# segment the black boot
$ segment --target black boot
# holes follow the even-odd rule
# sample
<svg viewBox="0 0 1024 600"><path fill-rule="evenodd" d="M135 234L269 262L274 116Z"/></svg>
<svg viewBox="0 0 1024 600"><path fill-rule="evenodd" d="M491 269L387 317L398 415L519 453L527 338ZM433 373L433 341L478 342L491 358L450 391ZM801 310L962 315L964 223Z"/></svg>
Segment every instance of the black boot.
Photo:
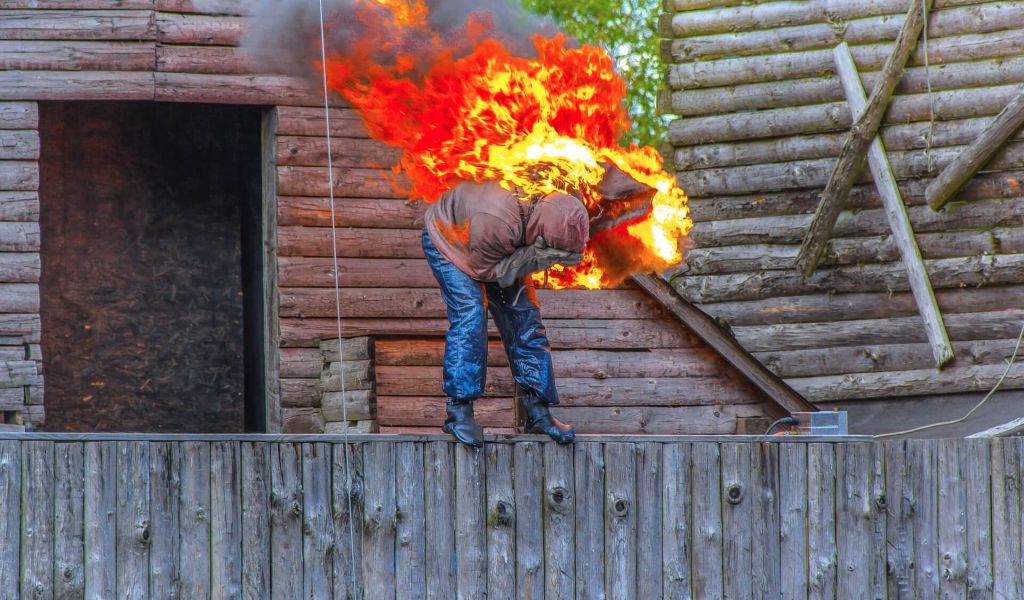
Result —
<svg viewBox="0 0 1024 600"><path fill-rule="evenodd" d="M568 444L574 442L574 432L571 426L564 423L551 415L549 408L538 395L532 392L527 392L522 399L522 405L525 412L525 432L530 433L544 433L560 444Z"/></svg>
<svg viewBox="0 0 1024 600"><path fill-rule="evenodd" d="M443 431L452 435L460 442L474 448L482 448L483 440L483 433L482 428L474 419L472 401L458 402L449 397L446 404L447 419L442 427Z"/></svg>

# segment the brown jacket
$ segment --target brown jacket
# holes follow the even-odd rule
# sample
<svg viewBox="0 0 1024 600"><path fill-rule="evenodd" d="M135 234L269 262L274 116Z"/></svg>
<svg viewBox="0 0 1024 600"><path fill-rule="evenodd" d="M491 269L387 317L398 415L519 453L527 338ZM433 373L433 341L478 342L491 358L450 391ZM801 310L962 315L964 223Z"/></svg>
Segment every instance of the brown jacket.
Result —
<svg viewBox="0 0 1024 600"><path fill-rule="evenodd" d="M588 240L589 215L581 202L572 196L558 193L549 195L537 201L532 210L529 202L524 203L496 182L479 183L465 182L442 195L425 213L425 226L432 242L444 257L463 272L479 281L490 282L496 280L496 267L501 260L511 255L520 247L532 245L541 235L548 246L580 254ZM523 214L526 218L525 236L523 229Z"/></svg>

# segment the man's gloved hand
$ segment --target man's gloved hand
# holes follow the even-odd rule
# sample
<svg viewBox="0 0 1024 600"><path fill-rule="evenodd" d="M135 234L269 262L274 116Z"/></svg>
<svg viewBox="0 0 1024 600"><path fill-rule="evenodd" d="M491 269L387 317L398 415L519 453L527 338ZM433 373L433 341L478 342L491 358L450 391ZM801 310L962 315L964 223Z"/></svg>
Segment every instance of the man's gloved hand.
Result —
<svg viewBox="0 0 1024 600"><path fill-rule="evenodd" d="M547 269L556 263L565 266L572 266L578 264L582 259L581 253L572 252L548 246L542 236L538 236L532 245L518 248L514 253L500 260L496 268L497 281L500 287L510 287L523 276Z"/></svg>

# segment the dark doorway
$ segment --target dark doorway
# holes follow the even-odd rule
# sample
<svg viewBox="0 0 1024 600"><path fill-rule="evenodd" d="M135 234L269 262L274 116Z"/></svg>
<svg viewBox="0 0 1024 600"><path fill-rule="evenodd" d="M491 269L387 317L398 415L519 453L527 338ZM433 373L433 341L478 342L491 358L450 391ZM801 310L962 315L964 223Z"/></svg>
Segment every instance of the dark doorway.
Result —
<svg viewBox="0 0 1024 600"><path fill-rule="evenodd" d="M41 313L46 430L57 431L239 432L264 430L261 162L261 108L255 107L109 102L40 103L41 167L40 204L41 234Z"/></svg>

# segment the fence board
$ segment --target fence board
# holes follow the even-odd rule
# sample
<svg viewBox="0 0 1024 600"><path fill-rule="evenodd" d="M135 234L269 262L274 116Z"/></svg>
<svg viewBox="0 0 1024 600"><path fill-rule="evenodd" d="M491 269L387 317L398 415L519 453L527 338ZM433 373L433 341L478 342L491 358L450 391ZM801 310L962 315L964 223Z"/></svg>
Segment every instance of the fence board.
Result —
<svg viewBox="0 0 1024 600"><path fill-rule="evenodd" d="M837 586L851 599L873 599L873 574L874 562L871 553L873 548L874 522L873 482L874 462L871 445L845 446L836 448L836 529L843 533L837 537Z"/></svg>
<svg viewBox="0 0 1024 600"><path fill-rule="evenodd" d="M665 444L661 449L662 490L660 494L662 512L660 525L662 532L660 561L656 555L647 559L660 562L663 582L661 591L653 596L648 596L641 592L640 597L666 597L685 599L691 598L691 513L692 503L690 493L691 472L689 444ZM648 453L645 449L645 465L642 473L648 473ZM647 503L643 502L640 507L644 510ZM650 464L656 469L657 464ZM643 490L645 498L647 492Z"/></svg>
<svg viewBox="0 0 1024 600"><path fill-rule="evenodd" d="M269 570L265 566L270 563L270 541L271 445L257 442L242 442L240 447L241 483L241 505L243 529L242 534L241 563L242 568L241 597L245 600L258 600L269 596L270 592Z"/></svg>
<svg viewBox="0 0 1024 600"><path fill-rule="evenodd" d="M581 443L574 446L575 491L575 524L575 562L576 592L577 598L598 598L603 596L604 570L604 522L603 518L604 502L604 464L601 443Z"/></svg>
<svg viewBox="0 0 1024 600"><path fill-rule="evenodd" d="M487 599L492 600L510 600L515 597L516 587L516 565L515 535L516 527L513 482L513 447L493 444L485 446L486 490L486 533L487 571Z"/></svg>
<svg viewBox="0 0 1024 600"><path fill-rule="evenodd" d="M996 598L1024 598L1024 584L1022 580L1022 520L1022 481L1021 438L994 440L992 448L992 495L993 544L994 592Z"/></svg>
<svg viewBox="0 0 1024 600"><path fill-rule="evenodd" d="M85 589L87 598L107 598L116 597L116 564L110 557L116 556L116 533L114 508L116 501L116 465L115 442L98 442L85 445L84 519L85 527Z"/></svg>
<svg viewBox="0 0 1024 600"><path fill-rule="evenodd" d="M123 442L116 442L116 457L118 478L116 493L116 527L117 531L116 552L117 597L132 600L149 598L150 487L149 482L150 449L149 442Z"/></svg>
<svg viewBox="0 0 1024 600"><path fill-rule="evenodd" d="M636 587L637 571L637 508L636 445L629 443L609 443L604 446L605 528L604 535L605 593L607 598L628 599L637 599ZM646 538L658 538L662 534L659 527L647 532Z"/></svg>
<svg viewBox="0 0 1024 600"><path fill-rule="evenodd" d="M54 490L54 598L59 600L84 597L84 452L82 443L60 443L55 445ZM2 492L0 492L0 506L4 506ZM0 531L0 539L5 539Z"/></svg>
<svg viewBox="0 0 1024 600"><path fill-rule="evenodd" d="M970 599L991 598L993 590L992 557L992 506L990 441L986 439L964 440L960 455L963 462L962 472L965 478L966 500L967 545L965 551L967 557L966 590L966 597Z"/></svg>
<svg viewBox="0 0 1024 600"><path fill-rule="evenodd" d="M803 444L786 444L779 447L780 475L780 570L787 575L782 581L782 597L795 599L806 598L808 594L807 525L807 447Z"/></svg>
<svg viewBox="0 0 1024 600"><path fill-rule="evenodd" d="M779 511L779 496L780 490L778 445L764 442L759 444L749 444L751 467L751 485L752 516L751 527L753 552L751 566L752 593L754 598L779 598L781 591L781 573L777 559L781 549L781 529Z"/></svg>
<svg viewBox="0 0 1024 600"><path fill-rule="evenodd" d="M695 598L721 598L724 594L723 567L723 530L721 506L722 490L721 454L718 444L694 444L691 453L693 518L692 567L693 593Z"/></svg>
<svg viewBox="0 0 1024 600"><path fill-rule="evenodd" d="M456 576L456 597L460 600L486 597L487 581L487 566L484 491L483 480L485 469L482 451L459 444L455 449L455 547L457 571Z"/></svg>
<svg viewBox="0 0 1024 600"><path fill-rule="evenodd" d="M642 443L637 444L637 492L634 504L636 515L636 531L646 532L644 538L638 541L636 549L636 594L638 598L683 597L679 595L666 596L664 589L664 567L663 567L666 531L663 525L663 515L665 508L664 485L662 473L663 445L655 443ZM684 525L683 535L688 534L688 520ZM687 468L689 461L688 454L685 458ZM684 553L688 544L683 544ZM685 509L685 505L677 508Z"/></svg>
<svg viewBox="0 0 1024 600"><path fill-rule="evenodd" d="M836 582L836 534L834 521L836 494L836 460L833 444L809 444L808 451L807 515L808 519L808 598L835 598L837 593Z"/></svg>
<svg viewBox="0 0 1024 600"><path fill-rule="evenodd" d="M729 598L749 599L753 597L752 582L751 578L753 545L751 527L753 516L753 503L754 487L750 479L750 454L747 445L735 443L727 443L721 445L721 500L723 551L723 579L725 596Z"/></svg>
<svg viewBox="0 0 1024 600"><path fill-rule="evenodd" d="M941 569L939 581L941 598L966 598L966 579L967 517L965 475L959 452L959 446L954 440L945 440L939 445L937 461L938 513L944 516L938 523L938 548L939 565Z"/></svg>
<svg viewBox="0 0 1024 600"><path fill-rule="evenodd" d="M272 597L294 598L302 596L302 529L301 447L293 443L276 444L272 451L271 474L271 553L270 576Z"/></svg>
<svg viewBox="0 0 1024 600"><path fill-rule="evenodd" d="M180 553L179 536L179 499L181 491L179 478L181 457L178 445L172 442L150 442L150 507L151 513L150 536L150 558L152 566L149 581L149 594L151 598L179 598L180 594L178 565Z"/></svg>
<svg viewBox="0 0 1024 600"><path fill-rule="evenodd" d="M395 446L396 458L395 474L396 478L396 553L397 577L396 592L398 597L412 599L425 598L425 554L426 550L424 524L425 511L424 502L424 456L422 444L410 443L399 443Z"/></svg>
<svg viewBox="0 0 1024 600"><path fill-rule="evenodd" d="M366 597L384 600L395 598L396 588L394 557L395 549L395 517L396 507L394 471L395 467L394 445L380 444L369 444L364 447L364 524L362 548L363 556L363 579Z"/></svg>
<svg viewBox="0 0 1024 600"><path fill-rule="evenodd" d="M937 445L930 441L914 440L909 442L910 460L915 466L913 483L915 499L912 512L914 521L914 562L916 591L919 597L936 598L939 594L938 537L937 508L936 463Z"/></svg>
<svg viewBox="0 0 1024 600"><path fill-rule="evenodd" d="M303 598L330 598L333 593L333 565L331 550L335 538L332 514L332 489L331 485L332 463L331 446L325 443L315 443L302 445L303 551Z"/></svg>
<svg viewBox="0 0 1024 600"><path fill-rule="evenodd" d="M21 501L23 526L21 530L21 594L23 598L47 598L53 595L53 513L54 453L53 442L41 441L25 442L22 448L22 478Z"/></svg>
<svg viewBox="0 0 1024 600"><path fill-rule="evenodd" d="M912 514L914 500L912 464L908 460L905 442L889 442L884 445L886 460L886 487L885 496L888 513L887 524L888 555L887 568L890 575L887 582L888 596L892 598L914 598L914 577L913 562L914 558Z"/></svg>
<svg viewBox="0 0 1024 600"><path fill-rule="evenodd" d="M516 597L525 600L539 600L544 598L544 553L542 521L539 516L543 514L543 445L533 442L516 444L513 453L514 489L514 506L516 516L525 514L526 518L515 518L515 563Z"/></svg>
<svg viewBox="0 0 1024 600"><path fill-rule="evenodd" d="M573 458L574 448L545 443L544 450L544 481L545 507L544 522L545 600L570 600L576 597L575 549L574 538L576 511L575 467Z"/></svg>
<svg viewBox="0 0 1024 600"><path fill-rule="evenodd" d="M333 444L333 482L332 499L335 524L334 561L334 600L359 600L363 598L361 572L359 567L362 563L362 536L364 491L363 480L362 444Z"/></svg>
<svg viewBox="0 0 1024 600"><path fill-rule="evenodd" d="M0 440L0 506L5 507L0 512L0 538L6 541L0 548L0 589L13 590L18 589L20 577L20 537L21 507L20 500L21 478L21 443L11 440Z"/></svg>
<svg viewBox="0 0 1024 600"><path fill-rule="evenodd" d="M455 560L455 549L454 528L448 525L455 519L454 506L454 446L448 442L430 442L425 445L425 503L431 507L432 518L425 523L426 545L430 550L426 560L426 593L428 598L454 598L456 589L455 574L451 566Z"/></svg>

